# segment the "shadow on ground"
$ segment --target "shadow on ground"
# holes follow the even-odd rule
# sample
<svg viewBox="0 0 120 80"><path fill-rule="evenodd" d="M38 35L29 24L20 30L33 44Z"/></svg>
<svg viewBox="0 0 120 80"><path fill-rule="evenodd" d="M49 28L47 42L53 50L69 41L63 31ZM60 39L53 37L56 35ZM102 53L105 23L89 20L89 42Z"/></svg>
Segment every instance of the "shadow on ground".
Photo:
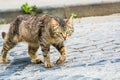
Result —
<svg viewBox="0 0 120 80"><path fill-rule="evenodd" d="M29 57L27 57L23 58L15 59L10 63L9 64L6 68L5 72L0 73L0 75L1 77L6 76L10 76L17 71L22 71L27 65L31 64L30 59ZM3 63L3 65L4 65L4 64Z"/></svg>

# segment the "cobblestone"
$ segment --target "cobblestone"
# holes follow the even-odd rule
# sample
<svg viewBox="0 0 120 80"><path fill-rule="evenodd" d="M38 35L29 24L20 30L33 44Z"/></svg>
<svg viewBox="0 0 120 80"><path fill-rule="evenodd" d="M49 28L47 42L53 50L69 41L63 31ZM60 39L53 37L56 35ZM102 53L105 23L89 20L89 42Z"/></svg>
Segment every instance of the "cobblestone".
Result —
<svg viewBox="0 0 120 80"><path fill-rule="evenodd" d="M75 31L73 35L65 42L66 44L68 54L67 59L64 63L60 65L56 65L55 62L57 59L59 55L58 51L52 47L51 48L51 60L55 65L53 68L49 69L44 68L43 64L34 64L30 63L30 58L28 58L27 51L27 45L22 43L18 44L15 48L10 51L9 63L5 64L0 64L0 80L2 79L6 79L13 80L18 79L29 80L27 79L35 80L39 79L48 80L52 79L55 80L82 80L120 80L120 32L120 14L116 14L116 15L105 16L97 17L88 17L74 20ZM8 25L1 25L0 28L0 32L5 31L7 31L8 27ZM3 42L3 41L0 34L0 50L1 50ZM41 52L39 48L38 53L41 58Z"/></svg>

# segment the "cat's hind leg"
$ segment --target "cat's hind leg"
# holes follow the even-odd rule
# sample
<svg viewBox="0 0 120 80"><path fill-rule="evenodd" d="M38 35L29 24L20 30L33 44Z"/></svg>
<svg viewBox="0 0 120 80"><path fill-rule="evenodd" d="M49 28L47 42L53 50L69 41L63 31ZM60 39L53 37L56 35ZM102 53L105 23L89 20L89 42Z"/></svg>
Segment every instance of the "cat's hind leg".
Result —
<svg viewBox="0 0 120 80"><path fill-rule="evenodd" d="M9 38L5 40L3 46L0 56L0 63L8 62L7 61L7 54L9 50L13 48L16 44L16 42L15 42Z"/></svg>
<svg viewBox="0 0 120 80"><path fill-rule="evenodd" d="M31 58L32 58L31 62L36 63L41 63L42 62L40 58L36 55L37 49L38 51L39 45L37 44L33 44L29 43L28 48L28 53Z"/></svg>

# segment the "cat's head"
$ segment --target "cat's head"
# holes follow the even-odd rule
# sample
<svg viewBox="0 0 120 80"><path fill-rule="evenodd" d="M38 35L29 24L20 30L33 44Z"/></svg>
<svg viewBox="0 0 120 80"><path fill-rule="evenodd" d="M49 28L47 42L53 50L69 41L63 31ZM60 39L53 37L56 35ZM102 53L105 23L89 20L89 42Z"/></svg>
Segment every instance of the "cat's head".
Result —
<svg viewBox="0 0 120 80"><path fill-rule="evenodd" d="M57 39L57 37L62 38L65 40L70 36L71 36L74 30L73 23L73 19L71 16L69 19L65 20L59 18L57 19L52 18L50 24L51 24L52 32L51 31L52 35L52 36L56 37Z"/></svg>

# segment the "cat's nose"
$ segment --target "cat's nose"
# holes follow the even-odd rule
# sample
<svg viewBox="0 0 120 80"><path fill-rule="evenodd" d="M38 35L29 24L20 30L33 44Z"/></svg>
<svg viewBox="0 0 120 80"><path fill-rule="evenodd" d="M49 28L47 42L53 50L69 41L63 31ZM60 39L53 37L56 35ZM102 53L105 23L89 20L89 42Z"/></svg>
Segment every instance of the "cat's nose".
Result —
<svg viewBox="0 0 120 80"><path fill-rule="evenodd" d="M62 35L65 41L67 39L67 35L63 34Z"/></svg>
<svg viewBox="0 0 120 80"><path fill-rule="evenodd" d="M63 35L64 40L68 39L67 38L67 36L65 35Z"/></svg>

